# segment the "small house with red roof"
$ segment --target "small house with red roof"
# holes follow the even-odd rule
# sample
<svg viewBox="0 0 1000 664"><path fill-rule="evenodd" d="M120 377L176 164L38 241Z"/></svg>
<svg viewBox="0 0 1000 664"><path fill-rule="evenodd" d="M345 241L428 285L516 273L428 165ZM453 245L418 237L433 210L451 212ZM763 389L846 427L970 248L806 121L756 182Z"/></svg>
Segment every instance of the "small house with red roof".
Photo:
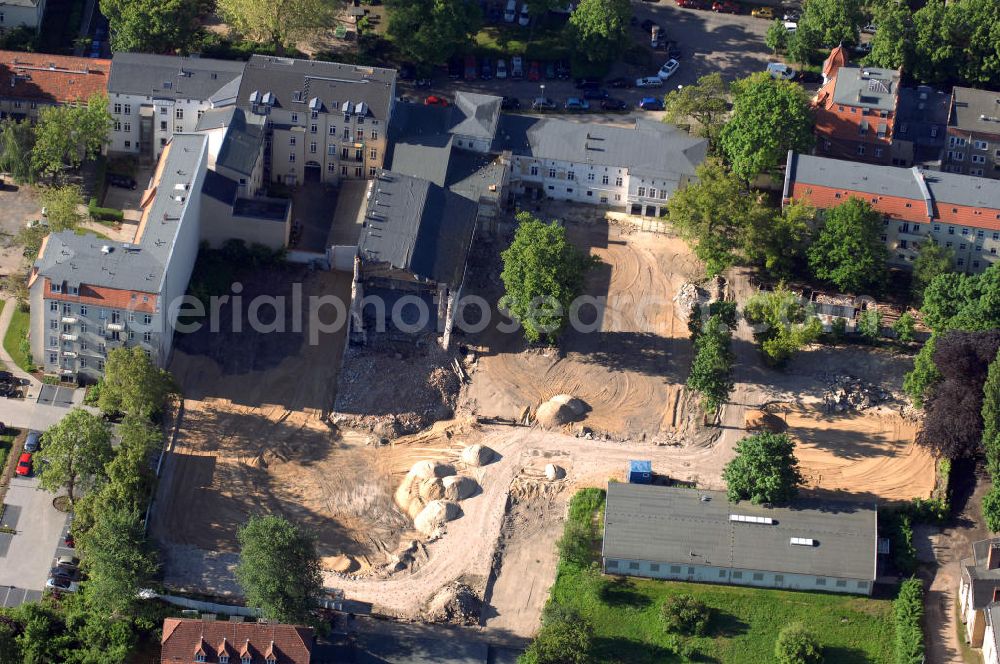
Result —
<svg viewBox="0 0 1000 664"><path fill-rule="evenodd" d="M161 664L310 664L315 640L314 630L310 627L267 622L226 622L209 619L194 619L166 618L164 622L161 643Z"/></svg>

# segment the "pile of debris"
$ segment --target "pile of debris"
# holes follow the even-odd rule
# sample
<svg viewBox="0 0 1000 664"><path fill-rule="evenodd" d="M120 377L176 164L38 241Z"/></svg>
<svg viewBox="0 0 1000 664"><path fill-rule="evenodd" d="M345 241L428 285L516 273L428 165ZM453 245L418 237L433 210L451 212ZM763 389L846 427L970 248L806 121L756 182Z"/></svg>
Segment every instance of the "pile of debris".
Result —
<svg viewBox="0 0 1000 664"><path fill-rule="evenodd" d="M475 592L466 584L457 581L442 588L428 603L424 613L425 619L430 622L447 623L463 625L478 625L480 621L482 602Z"/></svg>
<svg viewBox="0 0 1000 664"><path fill-rule="evenodd" d="M862 411L893 399L892 393L877 386L854 377L847 375L834 375L830 381L831 388L822 395L825 411L830 412Z"/></svg>
<svg viewBox="0 0 1000 664"><path fill-rule="evenodd" d="M707 298L708 294L701 288L697 284L688 282L682 285L672 299L676 305L676 309L681 319L685 321L689 319L693 310L696 305L700 306Z"/></svg>

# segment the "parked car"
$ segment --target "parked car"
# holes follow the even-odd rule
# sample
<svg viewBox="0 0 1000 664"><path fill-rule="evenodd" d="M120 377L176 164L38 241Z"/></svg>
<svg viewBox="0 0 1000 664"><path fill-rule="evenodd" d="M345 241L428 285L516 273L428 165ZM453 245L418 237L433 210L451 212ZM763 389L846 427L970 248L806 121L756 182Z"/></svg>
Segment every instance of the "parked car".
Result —
<svg viewBox="0 0 1000 664"><path fill-rule="evenodd" d="M692 9L705 10L709 8L707 0L676 0L676 3L679 7Z"/></svg>
<svg viewBox="0 0 1000 664"><path fill-rule="evenodd" d="M74 566L74 567L57 565L57 566L50 569L49 578L55 578L66 579L72 581L77 581L79 578L80 572L78 568Z"/></svg>
<svg viewBox="0 0 1000 664"><path fill-rule="evenodd" d="M589 100L601 100L607 98L609 95L606 89L600 88L596 89L592 88L589 88L583 91L583 98Z"/></svg>
<svg viewBox="0 0 1000 664"><path fill-rule="evenodd" d="M785 21L783 24L787 32L791 33L795 33L797 29L797 22L793 21Z"/></svg>
<svg viewBox="0 0 1000 664"><path fill-rule="evenodd" d="M112 173L107 173L107 181L111 186L133 190L137 189L137 183L135 179L129 176Z"/></svg>
<svg viewBox="0 0 1000 664"><path fill-rule="evenodd" d="M799 20L800 16L799 12L795 11L787 11L782 15L782 20L788 22L796 22Z"/></svg>
<svg viewBox="0 0 1000 664"><path fill-rule="evenodd" d="M795 77L796 71L783 63L772 62L767 65L766 70L771 78L781 80L791 80Z"/></svg>
<svg viewBox="0 0 1000 664"><path fill-rule="evenodd" d="M75 567L79 566L79 559L73 556L68 555L64 555L56 558L56 564L59 566L64 566Z"/></svg>
<svg viewBox="0 0 1000 664"><path fill-rule="evenodd" d="M544 77L548 80L552 80L557 78L556 67L555 63L552 61L547 61L544 66Z"/></svg>
<svg viewBox="0 0 1000 664"><path fill-rule="evenodd" d="M601 107L603 110L614 111L628 110L629 106L625 101L615 98L606 98L601 103Z"/></svg>
<svg viewBox="0 0 1000 664"><path fill-rule="evenodd" d="M650 31L650 44L651 48L658 48L664 36L664 31L657 25L653 25Z"/></svg>
<svg viewBox="0 0 1000 664"><path fill-rule="evenodd" d="M454 57L448 60L448 74L450 79L457 79L461 77L462 71L462 63L461 59L457 57Z"/></svg>
<svg viewBox="0 0 1000 664"><path fill-rule="evenodd" d="M683 53L677 42L669 41L664 43L664 47L669 58L673 59L678 60L683 57Z"/></svg>
<svg viewBox="0 0 1000 664"><path fill-rule="evenodd" d="M557 77L561 80L567 80L570 76L571 70L569 62L566 60L560 60L556 62L556 73Z"/></svg>
<svg viewBox="0 0 1000 664"><path fill-rule="evenodd" d="M495 75L498 80L502 80L507 78L508 74L507 65L505 59L498 59L496 63L496 68Z"/></svg>
<svg viewBox="0 0 1000 664"><path fill-rule="evenodd" d="M774 11L771 7L756 7L751 11L751 15L756 18L760 18L769 20L773 20L775 16Z"/></svg>
<svg viewBox="0 0 1000 664"><path fill-rule="evenodd" d="M587 100L576 97L569 97L565 104L565 110L570 111L585 111L590 109L590 105Z"/></svg>
<svg viewBox="0 0 1000 664"><path fill-rule="evenodd" d="M537 61L530 61L527 77L528 80L537 82L537 81L541 80L541 64Z"/></svg>
<svg viewBox="0 0 1000 664"><path fill-rule="evenodd" d="M729 0L720 0L722 1L713 2L712 6L712 10L719 13L739 14L741 11L740 6L736 3Z"/></svg>
<svg viewBox="0 0 1000 664"><path fill-rule="evenodd" d="M870 42L857 44L851 48L852 53L860 57L868 55L872 51L872 46Z"/></svg>
<svg viewBox="0 0 1000 664"><path fill-rule="evenodd" d="M655 97L645 97L639 101L638 108L649 111L657 111L664 109L662 99Z"/></svg>
<svg viewBox="0 0 1000 664"><path fill-rule="evenodd" d="M524 77L523 60L521 56L513 56L511 60L510 78L515 79L521 79Z"/></svg>
<svg viewBox="0 0 1000 664"><path fill-rule="evenodd" d="M513 23L516 18L516 0L508 0L504 11L503 18L505 22L509 23Z"/></svg>
<svg viewBox="0 0 1000 664"><path fill-rule="evenodd" d="M650 33L653 27L659 27L657 23L650 19L644 19L640 24L641 29L645 32Z"/></svg>
<svg viewBox="0 0 1000 664"><path fill-rule="evenodd" d="M41 446L41 433L37 431L32 430L28 432L24 446L24 450L33 454L38 452Z"/></svg>
<svg viewBox="0 0 1000 664"><path fill-rule="evenodd" d="M63 539L63 545L68 548L75 548L75 540L71 532L67 532Z"/></svg>
<svg viewBox="0 0 1000 664"><path fill-rule="evenodd" d="M46 589L58 592L76 592L80 589L78 583L59 577L54 578L49 578L45 585Z"/></svg>
<svg viewBox="0 0 1000 664"><path fill-rule="evenodd" d="M519 99L514 97L510 97L504 96L501 101L501 109L508 110L515 110L520 109L520 104Z"/></svg>
<svg viewBox="0 0 1000 664"><path fill-rule="evenodd" d="M862 32L874 35L877 31L877 26L874 22L870 22L864 26L861 30Z"/></svg>
<svg viewBox="0 0 1000 664"><path fill-rule="evenodd" d="M421 89L429 88L432 84L432 79L428 78L420 78L415 81L415 87Z"/></svg>
<svg viewBox="0 0 1000 664"><path fill-rule="evenodd" d="M801 83L810 83L814 84L818 83L822 83L823 79L822 75L817 72L803 70L798 72L797 72L795 80Z"/></svg>
<svg viewBox="0 0 1000 664"><path fill-rule="evenodd" d="M633 87L634 83L633 79L623 77L619 77L612 80L608 82L608 85L613 88L620 89Z"/></svg>
<svg viewBox="0 0 1000 664"><path fill-rule="evenodd" d="M559 107L556 102L546 97L539 97L534 100L532 104L532 110L539 111L550 111L555 110Z"/></svg>
<svg viewBox="0 0 1000 664"><path fill-rule="evenodd" d="M635 80L635 86L639 88L644 88L663 87L663 80L657 76L653 76L651 77L643 77Z"/></svg>
<svg viewBox="0 0 1000 664"><path fill-rule="evenodd" d="M528 26L531 20L528 4L526 3L522 5L521 10L518 17L518 24L523 27Z"/></svg>
<svg viewBox="0 0 1000 664"><path fill-rule="evenodd" d="M437 95L428 95L424 100L424 106L448 106L448 101L444 98Z"/></svg>
<svg viewBox="0 0 1000 664"><path fill-rule="evenodd" d="M25 477L30 476L32 472L32 454L29 452L24 452L20 455L16 470L16 475Z"/></svg>
<svg viewBox="0 0 1000 664"><path fill-rule="evenodd" d="M487 56L480 59L479 70L479 75L482 80L492 80L493 76L493 68L492 61Z"/></svg>
<svg viewBox="0 0 1000 664"><path fill-rule="evenodd" d="M658 77L664 81L670 78L679 68L679 62L673 58L664 63L661 67L657 74Z"/></svg>
<svg viewBox="0 0 1000 664"><path fill-rule="evenodd" d="M399 79L405 81L416 79L416 69L414 65L410 63L402 63L398 71L398 75Z"/></svg>
<svg viewBox="0 0 1000 664"><path fill-rule="evenodd" d="M475 56L471 55L466 55L464 63L464 79L470 81L477 79L478 68Z"/></svg>
<svg viewBox="0 0 1000 664"><path fill-rule="evenodd" d="M576 80L575 85L577 89L583 90L591 88L599 88L601 84L601 80L594 78L581 78Z"/></svg>

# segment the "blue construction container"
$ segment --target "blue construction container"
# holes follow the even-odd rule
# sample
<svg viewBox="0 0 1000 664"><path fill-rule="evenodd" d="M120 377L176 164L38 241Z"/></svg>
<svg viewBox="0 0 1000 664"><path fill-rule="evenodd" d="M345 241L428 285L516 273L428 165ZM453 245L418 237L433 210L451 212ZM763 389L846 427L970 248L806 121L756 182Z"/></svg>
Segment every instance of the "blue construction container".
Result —
<svg viewBox="0 0 1000 664"><path fill-rule="evenodd" d="M629 463L627 478L628 483L641 484L652 484L652 474L651 461L645 460L631 460Z"/></svg>

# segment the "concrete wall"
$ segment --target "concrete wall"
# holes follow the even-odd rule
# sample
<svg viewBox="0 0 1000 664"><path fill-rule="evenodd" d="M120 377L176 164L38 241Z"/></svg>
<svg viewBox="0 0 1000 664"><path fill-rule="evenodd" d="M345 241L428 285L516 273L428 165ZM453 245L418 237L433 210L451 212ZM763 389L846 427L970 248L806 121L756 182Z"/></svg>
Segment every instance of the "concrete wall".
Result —
<svg viewBox="0 0 1000 664"><path fill-rule="evenodd" d="M219 247L227 240L237 238L244 240L248 244L257 243L276 250L286 246L290 220L290 207L284 220L261 219L234 215L232 206L206 195L202 195L202 202L200 238L214 247Z"/></svg>

